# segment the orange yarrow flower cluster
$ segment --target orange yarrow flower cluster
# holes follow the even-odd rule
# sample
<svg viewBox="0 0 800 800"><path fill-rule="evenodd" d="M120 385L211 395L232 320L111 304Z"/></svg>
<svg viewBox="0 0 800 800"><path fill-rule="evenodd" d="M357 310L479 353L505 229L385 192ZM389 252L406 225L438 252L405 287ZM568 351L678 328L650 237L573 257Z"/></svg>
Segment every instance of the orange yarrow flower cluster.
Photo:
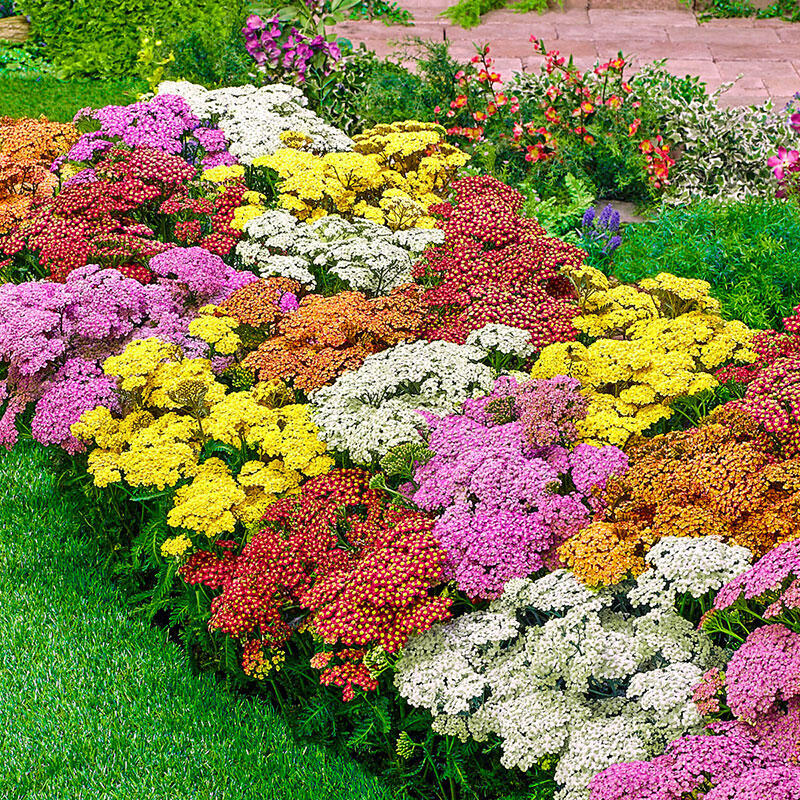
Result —
<svg viewBox="0 0 800 800"><path fill-rule="evenodd" d="M33 201L53 197L58 185L58 178L49 169L53 161L59 156L67 152L78 137L78 132L72 124L52 122L43 117L39 119L0 117L0 235L9 234L26 218Z"/></svg>
<svg viewBox="0 0 800 800"><path fill-rule="evenodd" d="M328 297L312 293L301 298L295 310L281 311L279 304L285 294L300 294L299 284L285 278L269 278L251 284L236 292L217 309L217 314L231 316L247 327L242 333L243 342L253 348L242 360L242 365L251 370L263 381L278 379L290 381L297 390L311 392L331 382L344 372L358 368L368 356L400 343L420 339L424 330L425 310L420 298L421 290L411 285L400 286L384 297L369 298L359 292L347 291Z"/></svg>
<svg viewBox="0 0 800 800"><path fill-rule="evenodd" d="M650 438L638 438L626 450L631 463L625 476L608 480L606 499L607 506L600 519L585 528L560 548L560 557L588 585L609 585L646 570L645 555L656 542L665 536L698 536L717 535L727 541L747 547L759 557L780 543L800 536L796 521L800 518L800 458L783 458L756 422L738 403L730 403L715 410L706 423L699 427Z"/></svg>

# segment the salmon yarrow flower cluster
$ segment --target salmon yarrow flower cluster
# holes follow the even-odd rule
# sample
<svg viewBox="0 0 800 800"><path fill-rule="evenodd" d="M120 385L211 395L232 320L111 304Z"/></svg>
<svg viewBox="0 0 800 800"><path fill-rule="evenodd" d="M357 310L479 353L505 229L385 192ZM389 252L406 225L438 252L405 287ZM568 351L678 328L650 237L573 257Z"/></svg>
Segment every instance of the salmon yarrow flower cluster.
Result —
<svg viewBox="0 0 800 800"><path fill-rule="evenodd" d="M52 196L56 191L58 183L57 177L48 170L53 161L67 151L79 136L75 126L42 119L0 117L0 235L7 235L24 222L34 201Z"/></svg>
<svg viewBox="0 0 800 800"><path fill-rule="evenodd" d="M328 297L315 294L302 295L300 284L284 278L271 278L253 283L232 295L226 302L194 322L191 330L224 355L236 354L242 366L263 381L275 379L285 380L298 390L312 392L332 382L340 374L359 367L368 356L404 341L412 341L422 335L424 316L416 286L410 285L400 286L385 297L367 298L361 292L343 291Z"/></svg>
<svg viewBox="0 0 800 800"><path fill-rule="evenodd" d="M702 426L650 438L639 438L628 444L629 468L625 475L609 481L603 514L561 546L560 556L582 581L594 586L616 584L629 574L638 575L646 569L646 553L663 537L706 537L714 534L729 542L746 547L758 558L779 544L797 537L796 517L800 511L800 460L778 458L775 448L763 435L754 421L734 402L716 409Z"/></svg>

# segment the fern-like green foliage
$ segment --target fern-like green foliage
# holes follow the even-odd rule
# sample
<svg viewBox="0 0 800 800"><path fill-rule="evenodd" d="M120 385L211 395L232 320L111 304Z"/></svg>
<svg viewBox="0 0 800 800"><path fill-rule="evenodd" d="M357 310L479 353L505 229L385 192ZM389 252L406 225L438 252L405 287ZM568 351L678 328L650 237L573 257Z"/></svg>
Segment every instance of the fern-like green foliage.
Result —
<svg viewBox="0 0 800 800"><path fill-rule="evenodd" d="M739 319L752 328L781 328L781 322L800 302L800 215L796 203L758 197L744 202L704 200L685 206L664 209L651 221L628 228L621 246L614 253L614 273L621 281L630 282L664 271L683 277L706 280L711 284L711 294L719 299L724 317Z"/></svg>
<svg viewBox="0 0 800 800"><path fill-rule="evenodd" d="M516 12L523 13L535 12L542 13L548 9L548 0L519 0L515 3L510 3L506 0L459 0L453 5L446 9L441 15L460 27L467 28L475 27L480 24L482 15L490 11L509 7ZM563 0L557 0L558 6L563 7Z"/></svg>
<svg viewBox="0 0 800 800"><path fill-rule="evenodd" d="M568 173L564 178L562 194L541 199L529 183L523 183L519 188L526 197L523 207L523 215L537 219L549 234L576 243L580 237L578 231L581 218L585 210L594 204L596 199L589 183L585 180Z"/></svg>

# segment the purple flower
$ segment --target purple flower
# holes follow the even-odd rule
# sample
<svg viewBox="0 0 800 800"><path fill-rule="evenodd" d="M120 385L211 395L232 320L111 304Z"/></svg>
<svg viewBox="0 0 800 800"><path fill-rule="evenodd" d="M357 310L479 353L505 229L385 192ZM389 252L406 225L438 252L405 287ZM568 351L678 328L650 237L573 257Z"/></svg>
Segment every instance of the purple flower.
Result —
<svg viewBox="0 0 800 800"><path fill-rule="evenodd" d="M201 123L184 98L173 95L158 95L152 99L123 106L108 106L98 109L84 108L77 112L74 118L76 123L85 118L92 119L100 125L98 130L83 134L67 154L66 159L70 161L92 163L95 158L119 142L131 147L151 147L168 153L181 155L192 163L199 145L204 149L204 166L212 166L222 163L235 163L228 151L224 135L220 130Z"/></svg>
<svg viewBox="0 0 800 800"><path fill-rule="evenodd" d="M279 301L279 307L281 312L285 314L296 311L299 307L299 302L295 294L286 291L281 297Z"/></svg>

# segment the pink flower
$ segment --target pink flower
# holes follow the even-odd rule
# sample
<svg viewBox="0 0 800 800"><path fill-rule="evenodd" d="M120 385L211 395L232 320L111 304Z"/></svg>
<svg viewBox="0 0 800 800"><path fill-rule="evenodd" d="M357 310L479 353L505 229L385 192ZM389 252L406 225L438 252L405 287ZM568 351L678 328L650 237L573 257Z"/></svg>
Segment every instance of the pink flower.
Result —
<svg viewBox="0 0 800 800"><path fill-rule="evenodd" d="M773 173L778 180L783 180L787 169L791 172L799 170L798 161L800 161L800 153L796 150L789 150L779 145L777 155L770 157L767 161L768 166L773 169Z"/></svg>

